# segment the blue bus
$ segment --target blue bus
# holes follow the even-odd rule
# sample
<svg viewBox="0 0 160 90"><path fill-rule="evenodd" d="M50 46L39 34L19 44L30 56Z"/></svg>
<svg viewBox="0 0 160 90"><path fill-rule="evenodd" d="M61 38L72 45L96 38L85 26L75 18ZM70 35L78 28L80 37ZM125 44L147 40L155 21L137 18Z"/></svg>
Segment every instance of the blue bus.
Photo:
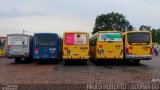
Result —
<svg viewBox="0 0 160 90"><path fill-rule="evenodd" d="M60 36L56 33L36 33L34 34L33 45L33 59L37 59L38 61L39 62L40 62L45 59L47 59L54 60L51 62L55 63L54 62L60 61L62 56L61 54L62 50L61 51L62 40Z"/></svg>

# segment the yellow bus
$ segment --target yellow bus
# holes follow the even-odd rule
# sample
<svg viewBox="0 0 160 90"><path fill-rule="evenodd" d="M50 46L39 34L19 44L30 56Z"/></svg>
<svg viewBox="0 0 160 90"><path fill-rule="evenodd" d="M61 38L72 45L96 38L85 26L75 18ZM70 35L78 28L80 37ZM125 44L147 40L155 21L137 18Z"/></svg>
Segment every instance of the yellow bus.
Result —
<svg viewBox="0 0 160 90"><path fill-rule="evenodd" d="M133 63L139 63L141 59L142 60L148 60L152 59L152 37L151 32L147 31L130 31L123 33L124 46L125 46L124 58L127 60L133 61Z"/></svg>
<svg viewBox="0 0 160 90"><path fill-rule="evenodd" d="M119 59L123 60L123 45L122 34L121 32L113 31L99 31L90 38L90 50L91 56L93 60L101 59L105 59L109 60L109 59L113 60L113 59L117 60L115 59Z"/></svg>
<svg viewBox="0 0 160 90"><path fill-rule="evenodd" d="M1 48L0 49L0 57L3 57L5 54L5 49Z"/></svg>
<svg viewBox="0 0 160 90"><path fill-rule="evenodd" d="M63 59L65 60L69 59L78 60L78 59L86 61L89 59L89 34L86 32L64 32L63 37L63 50L62 48L63 52Z"/></svg>
<svg viewBox="0 0 160 90"><path fill-rule="evenodd" d="M5 49L6 41L6 37L0 37L0 57L4 57L5 53Z"/></svg>

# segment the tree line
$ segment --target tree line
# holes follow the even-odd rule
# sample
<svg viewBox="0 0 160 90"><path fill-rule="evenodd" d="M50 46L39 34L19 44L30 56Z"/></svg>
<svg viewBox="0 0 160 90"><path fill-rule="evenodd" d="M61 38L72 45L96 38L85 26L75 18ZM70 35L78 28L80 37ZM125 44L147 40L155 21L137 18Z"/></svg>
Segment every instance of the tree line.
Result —
<svg viewBox="0 0 160 90"><path fill-rule="evenodd" d="M0 49L3 48L4 45L2 41L0 39Z"/></svg>
<svg viewBox="0 0 160 90"><path fill-rule="evenodd" d="M106 30L113 31L121 31L119 32L133 31L135 29L132 24L130 24L129 20L127 20L125 16L122 14L117 13L119 12L110 12L112 13L102 14L97 16L95 22L95 24L93 28L92 35L99 31L108 31ZM140 32L141 31L150 31L152 34L152 38L153 42L156 42L160 44L160 28L156 29L151 27L152 26L142 25L139 27Z"/></svg>

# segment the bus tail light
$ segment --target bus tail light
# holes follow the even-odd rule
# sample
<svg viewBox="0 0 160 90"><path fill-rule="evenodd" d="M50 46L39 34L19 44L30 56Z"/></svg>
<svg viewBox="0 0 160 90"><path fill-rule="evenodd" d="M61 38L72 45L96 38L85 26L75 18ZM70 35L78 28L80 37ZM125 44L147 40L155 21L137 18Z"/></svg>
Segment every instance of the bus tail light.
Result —
<svg viewBox="0 0 160 90"><path fill-rule="evenodd" d="M133 50L133 47L131 46L130 45L129 50Z"/></svg>
<svg viewBox="0 0 160 90"><path fill-rule="evenodd" d="M7 48L11 48L11 46L9 45L7 45Z"/></svg>
<svg viewBox="0 0 160 90"><path fill-rule="evenodd" d="M33 50L38 52L39 50L39 48L36 48Z"/></svg>
<svg viewBox="0 0 160 90"><path fill-rule="evenodd" d="M152 48L150 48L150 55L152 55L153 51L152 52Z"/></svg>
<svg viewBox="0 0 160 90"><path fill-rule="evenodd" d="M35 48L34 50L36 55L37 53L38 55L39 49L39 48Z"/></svg>
<svg viewBox="0 0 160 90"><path fill-rule="evenodd" d="M103 45L98 45L99 48L103 48Z"/></svg>
<svg viewBox="0 0 160 90"><path fill-rule="evenodd" d="M129 55L129 50L130 49L126 48L126 55Z"/></svg>
<svg viewBox="0 0 160 90"><path fill-rule="evenodd" d="M68 50L68 47L64 47L64 50Z"/></svg>

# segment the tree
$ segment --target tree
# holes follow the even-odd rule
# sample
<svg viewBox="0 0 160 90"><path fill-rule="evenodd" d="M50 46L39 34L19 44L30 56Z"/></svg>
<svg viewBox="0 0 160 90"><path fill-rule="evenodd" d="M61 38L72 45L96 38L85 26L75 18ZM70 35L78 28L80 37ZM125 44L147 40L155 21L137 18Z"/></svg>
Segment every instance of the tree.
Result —
<svg viewBox="0 0 160 90"><path fill-rule="evenodd" d="M157 28L157 32L156 39L157 41L156 42L160 44L160 27L158 30Z"/></svg>
<svg viewBox="0 0 160 90"><path fill-rule="evenodd" d="M107 30L114 31L114 30L123 32L128 31L129 31L133 30L133 26L130 24L128 20L126 20L125 16L122 14L116 13L118 12L114 13L116 12L110 12L112 13L104 14L100 15L96 17L95 23L92 34L94 34L99 31L105 31Z"/></svg>
<svg viewBox="0 0 160 90"><path fill-rule="evenodd" d="M156 42L160 44L160 29L151 29L152 37L152 41L155 42Z"/></svg>
<svg viewBox="0 0 160 90"><path fill-rule="evenodd" d="M3 44L1 40L0 41L0 48L4 47L3 46Z"/></svg>
<svg viewBox="0 0 160 90"><path fill-rule="evenodd" d="M157 34L156 36L157 32L157 30L156 29L152 29L151 31L152 35L152 40L153 42L157 42L157 37L156 39Z"/></svg>
<svg viewBox="0 0 160 90"><path fill-rule="evenodd" d="M151 31L151 26L141 25L139 29L141 31Z"/></svg>
<svg viewBox="0 0 160 90"><path fill-rule="evenodd" d="M5 44L6 44L6 40L4 40L0 39L0 48L4 48Z"/></svg>

